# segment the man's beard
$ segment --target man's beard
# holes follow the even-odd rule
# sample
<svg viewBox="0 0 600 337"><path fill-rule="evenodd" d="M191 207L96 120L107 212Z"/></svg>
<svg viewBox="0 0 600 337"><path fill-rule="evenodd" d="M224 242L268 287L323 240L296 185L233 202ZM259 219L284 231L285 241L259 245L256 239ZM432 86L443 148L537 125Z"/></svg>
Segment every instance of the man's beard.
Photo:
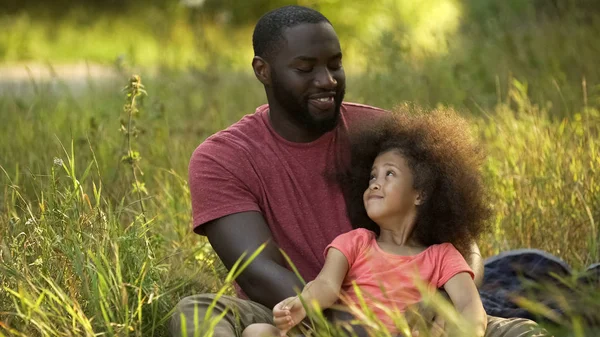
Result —
<svg viewBox="0 0 600 337"><path fill-rule="evenodd" d="M340 113L340 109L345 93L345 88L338 89L334 98L334 113L331 118L320 120L315 119L309 112L308 97L295 97L291 91L287 89L283 82L278 80L276 74L272 72L272 81L273 93L277 101L285 111L285 113L299 125L301 125L308 131L320 134L333 130L336 126L338 122Z"/></svg>

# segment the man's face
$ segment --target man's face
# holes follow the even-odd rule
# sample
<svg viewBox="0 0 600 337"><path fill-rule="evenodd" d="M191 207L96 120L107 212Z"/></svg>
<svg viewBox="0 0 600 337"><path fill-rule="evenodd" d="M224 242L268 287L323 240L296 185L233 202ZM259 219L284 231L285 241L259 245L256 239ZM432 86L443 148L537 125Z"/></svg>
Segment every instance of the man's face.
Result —
<svg viewBox="0 0 600 337"><path fill-rule="evenodd" d="M332 26L326 22L318 24L303 24L287 29L284 33L285 40L271 62L271 81L274 98L292 121L308 130L321 133L332 130L336 125L345 91L345 75L342 65L342 54L338 39Z"/></svg>

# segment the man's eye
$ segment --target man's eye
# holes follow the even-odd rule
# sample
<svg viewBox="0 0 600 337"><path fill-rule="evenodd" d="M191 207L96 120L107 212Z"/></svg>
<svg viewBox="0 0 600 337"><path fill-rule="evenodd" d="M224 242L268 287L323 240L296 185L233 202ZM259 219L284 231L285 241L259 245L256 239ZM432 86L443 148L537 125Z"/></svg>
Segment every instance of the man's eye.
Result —
<svg viewBox="0 0 600 337"><path fill-rule="evenodd" d="M328 67L332 70L338 70L342 68L342 63L340 60L339 62L331 63Z"/></svg>
<svg viewBox="0 0 600 337"><path fill-rule="evenodd" d="M308 73L312 72L313 68L295 68L300 72L304 73Z"/></svg>

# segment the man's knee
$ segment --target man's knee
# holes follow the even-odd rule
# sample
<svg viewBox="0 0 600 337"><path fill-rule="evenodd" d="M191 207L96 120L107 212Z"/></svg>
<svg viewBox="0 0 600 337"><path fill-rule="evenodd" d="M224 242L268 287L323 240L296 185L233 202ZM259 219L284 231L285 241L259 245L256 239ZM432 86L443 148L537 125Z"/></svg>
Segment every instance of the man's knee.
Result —
<svg viewBox="0 0 600 337"><path fill-rule="evenodd" d="M198 295L194 295L185 297L179 301L175 308L175 313L182 313L187 316L196 314L194 312L205 312L209 306L215 302L216 294L202 294Z"/></svg>
<svg viewBox="0 0 600 337"><path fill-rule="evenodd" d="M550 335L535 322L531 320L522 318L508 318L510 319L488 316L488 325L486 333L486 337L545 337Z"/></svg>
<svg viewBox="0 0 600 337"><path fill-rule="evenodd" d="M197 326L203 322L206 312L211 305L211 304L215 303L215 294L199 294L201 295L196 295L185 297L178 302L174 309L170 323L170 328L172 336L184 336L186 331L194 331Z"/></svg>
<svg viewBox="0 0 600 337"><path fill-rule="evenodd" d="M551 336L546 330L539 326L539 324L531 320L522 318L516 318L510 333L509 337L515 336L524 337L549 337Z"/></svg>

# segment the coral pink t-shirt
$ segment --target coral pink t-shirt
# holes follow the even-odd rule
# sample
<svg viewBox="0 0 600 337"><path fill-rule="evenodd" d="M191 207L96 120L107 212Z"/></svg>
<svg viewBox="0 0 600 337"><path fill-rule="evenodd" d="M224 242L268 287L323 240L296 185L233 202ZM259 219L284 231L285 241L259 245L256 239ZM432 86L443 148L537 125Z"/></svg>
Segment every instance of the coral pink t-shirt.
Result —
<svg viewBox="0 0 600 337"><path fill-rule="evenodd" d="M411 256L396 255L383 251L376 242L376 235L371 231L364 229L356 229L338 236L325 250L324 255L326 256L328 249L332 247L342 252L348 261L349 270L342 284L341 300L346 306L359 305L359 300L353 285L353 281L359 287L361 294L368 306L388 328L392 332L397 332L391 318L382 310L378 308L378 303L388 308L394 308L403 313L408 306L418 303L422 297L415 283L415 277L425 282L430 291L441 287L456 274L467 271L473 279L474 274L459 251L451 243L446 243L430 246L421 253Z"/></svg>
<svg viewBox="0 0 600 337"><path fill-rule="evenodd" d="M352 229L346 211L345 203L341 190L325 175L334 173L347 161L349 152L348 134L385 114L383 110L359 104L343 103L340 110L340 119L336 128L310 143L296 143L288 141L275 132L270 123L267 105L259 106L255 113L243 117L240 121L208 138L194 151L189 164L189 179L195 231L202 234L202 224L238 212L256 211L261 213L269 227L275 241L288 255L306 282L314 279L324 264L323 250L335 237Z"/></svg>

